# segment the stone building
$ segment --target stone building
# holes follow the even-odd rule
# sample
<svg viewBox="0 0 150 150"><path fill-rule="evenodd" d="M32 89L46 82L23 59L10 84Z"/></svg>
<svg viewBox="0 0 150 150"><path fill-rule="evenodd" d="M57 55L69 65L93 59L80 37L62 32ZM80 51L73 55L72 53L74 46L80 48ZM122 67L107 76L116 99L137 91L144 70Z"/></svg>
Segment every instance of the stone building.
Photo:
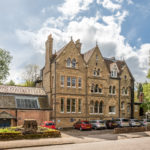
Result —
<svg viewBox="0 0 150 150"><path fill-rule="evenodd" d="M55 121L57 127L68 127L72 126L74 122L78 120L105 119L116 118L118 117L133 118L134 92L134 79L125 61L116 60L115 58L104 58L101 53L99 47L96 45L95 47L83 54L81 52L81 44L79 39L75 42L71 39L69 43L67 44L61 49L54 54L52 53L53 49L53 39L51 35L49 35L46 44L46 49L45 66L41 71L41 75L40 80L37 81L37 87L42 87L45 91L48 97L49 105L52 110L50 115L50 119Z"/></svg>
<svg viewBox="0 0 150 150"><path fill-rule="evenodd" d="M69 43L67 44L61 49L54 54L52 53L53 49L53 39L51 35L49 35L46 44L45 66L41 69L41 73L40 77L36 82L36 88L25 87L9 86L0 85L0 126L12 126L19 125L23 124L23 119L37 119L39 126L42 121L50 120L54 120L57 127L71 127L77 120L108 119L121 117L128 118L133 118L134 92L134 79L125 61L116 60L115 58L104 58L101 53L97 44L95 47L83 54L81 52L81 44L79 39L75 42L71 39Z"/></svg>

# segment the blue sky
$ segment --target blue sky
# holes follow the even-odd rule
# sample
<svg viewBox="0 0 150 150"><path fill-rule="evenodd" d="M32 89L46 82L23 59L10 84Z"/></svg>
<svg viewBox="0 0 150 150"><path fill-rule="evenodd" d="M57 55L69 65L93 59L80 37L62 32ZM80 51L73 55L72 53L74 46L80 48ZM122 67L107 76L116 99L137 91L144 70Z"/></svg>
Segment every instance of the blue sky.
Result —
<svg viewBox="0 0 150 150"><path fill-rule="evenodd" d="M150 0L85 0L0 0L0 47L9 51L13 57L10 73L8 80L12 79L16 81L17 83L22 82L22 73L25 66L29 64L38 64L41 68L44 64L45 52L45 43L47 36L51 33L54 39L54 51L59 49L69 41L71 36L72 36L74 40L80 39L82 43L82 51L83 53L95 46L96 40L104 57L110 57L114 56L118 59L125 59L133 75L138 82L144 82L148 67L148 53L150 49Z"/></svg>

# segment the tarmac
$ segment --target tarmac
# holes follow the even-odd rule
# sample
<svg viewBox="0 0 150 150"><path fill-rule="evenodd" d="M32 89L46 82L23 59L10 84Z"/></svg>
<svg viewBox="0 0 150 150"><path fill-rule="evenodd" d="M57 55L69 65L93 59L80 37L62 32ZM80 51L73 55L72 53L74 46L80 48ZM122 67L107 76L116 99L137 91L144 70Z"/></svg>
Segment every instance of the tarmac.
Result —
<svg viewBox="0 0 150 150"><path fill-rule="evenodd" d="M110 133L94 135L82 136L78 136L78 137L67 135L69 134L62 133L62 137L60 138L50 138L36 139L24 140L0 141L0 150L3 150L16 148L20 149L19 148L31 147L46 146L61 145L68 144L85 143L96 142L100 142L108 140L120 140L132 138L136 138L149 137L150 135L150 131L146 131L144 132L138 132L122 134L114 134Z"/></svg>

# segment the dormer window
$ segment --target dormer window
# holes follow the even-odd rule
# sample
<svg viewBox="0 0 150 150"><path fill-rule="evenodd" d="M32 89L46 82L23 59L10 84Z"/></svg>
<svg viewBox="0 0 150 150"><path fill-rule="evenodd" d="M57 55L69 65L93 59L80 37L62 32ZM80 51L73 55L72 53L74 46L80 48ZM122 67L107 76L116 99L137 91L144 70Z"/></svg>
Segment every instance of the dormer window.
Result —
<svg viewBox="0 0 150 150"><path fill-rule="evenodd" d="M127 80L127 76L125 74L124 79Z"/></svg>
<svg viewBox="0 0 150 150"><path fill-rule="evenodd" d="M111 77L115 77L116 79L117 75L117 71L116 70L112 70L111 73Z"/></svg>
<svg viewBox="0 0 150 150"><path fill-rule="evenodd" d="M93 73L94 77L95 76L97 75L96 68Z"/></svg>
<svg viewBox="0 0 150 150"><path fill-rule="evenodd" d="M74 58L72 61L72 67L75 68L76 68L76 60Z"/></svg>
<svg viewBox="0 0 150 150"><path fill-rule="evenodd" d="M67 65L66 63L67 67L71 67L71 59L69 57L67 60Z"/></svg>

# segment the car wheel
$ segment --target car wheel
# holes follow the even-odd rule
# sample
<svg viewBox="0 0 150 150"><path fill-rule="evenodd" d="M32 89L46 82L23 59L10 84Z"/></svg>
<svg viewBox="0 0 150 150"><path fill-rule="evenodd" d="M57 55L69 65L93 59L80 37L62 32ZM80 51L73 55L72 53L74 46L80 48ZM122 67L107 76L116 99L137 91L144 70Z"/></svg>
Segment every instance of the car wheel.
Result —
<svg viewBox="0 0 150 150"><path fill-rule="evenodd" d="M81 132L83 130L81 126L80 129Z"/></svg>
<svg viewBox="0 0 150 150"><path fill-rule="evenodd" d="M97 127L94 127L95 130L97 130Z"/></svg>

